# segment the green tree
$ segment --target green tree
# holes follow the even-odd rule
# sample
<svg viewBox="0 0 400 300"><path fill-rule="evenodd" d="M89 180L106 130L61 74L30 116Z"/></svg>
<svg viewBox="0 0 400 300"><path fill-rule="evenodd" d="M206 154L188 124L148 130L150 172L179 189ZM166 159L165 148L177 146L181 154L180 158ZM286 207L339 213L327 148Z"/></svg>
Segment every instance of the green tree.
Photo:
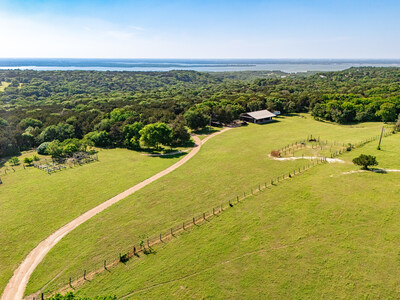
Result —
<svg viewBox="0 0 400 300"><path fill-rule="evenodd" d="M58 140L53 140L55 141L50 142L48 146L47 147L46 152L50 155L55 158L60 157L62 157L64 153L63 152L63 148Z"/></svg>
<svg viewBox="0 0 400 300"><path fill-rule="evenodd" d="M187 111L184 115L184 117L190 129L200 129L206 127L210 122L210 116L206 113L204 109L196 108L192 108Z"/></svg>
<svg viewBox="0 0 400 300"><path fill-rule="evenodd" d="M172 130L164 123L159 122L157 123L149 124L145 126L142 130L140 130L141 139L140 139L143 144L149 147L154 147L157 149L159 148L160 144L167 145L169 145L171 141L172 135Z"/></svg>
<svg viewBox="0 0 400 300"><path fill-rule="evenodd" d="M43 123L39 120L31 118L27 118L20 121L19 125L21 128L22 129L26 129L26 128L31 126L32 127L39 127L39 128L43 126Z"/></svg>
<svg viewBox="0 0 400 300"><path fill-rule="evenodd" d="M106 147L111 145L111 140L110 142L109 134L105 131L101 131L99 132L95 131L93 132L89 132L89 133L85 135L85 139L89 140L93 142L95 146L102 147Z"/></svg>
<svg viewBox="0 0 400 300"><path fill-rule="evenodd" d="M125 138L125 145L129 148L136 148L140 147L140 139L141 135L140 132L143 128L144 127L143 123L139 122L135 122L134 124L129 124L124 126L123 129L123 134Z"/></svg>
<svg viewBox="0 0 400 300"><path fill-rule="evenodd" d="M378 165L378 163L375 156L361 154L359 157L353 159L353 163L356 165L362 166L364 170L369 170L368 166L373 166Z"/></svg>
<svg viewBox="0 0 400 300"><path fill-rule="evenodd" d="M189 141L190 141L190 135L187 130L185 126L185 122L184 117L180 116L172 123L171 127L172 131L171 145L175 146L182 145L183 145Z"/></svg>
<svg viewBox="0 0 400 300"><path fill-rule="evenodd" d="M19 165L20 160L19 159L18 157L12 157L8 162L12 165L14 166Z"/></svg>
<svg viewBox="0 0 400 300"><path fill-rule="evenodd" d="M385 122L391 122L395 121L396 117L396 108L395 104L387 102L388 103L385 103L380 106L380 110L376 112L376 115L381 118L382 121Z"/></svg>

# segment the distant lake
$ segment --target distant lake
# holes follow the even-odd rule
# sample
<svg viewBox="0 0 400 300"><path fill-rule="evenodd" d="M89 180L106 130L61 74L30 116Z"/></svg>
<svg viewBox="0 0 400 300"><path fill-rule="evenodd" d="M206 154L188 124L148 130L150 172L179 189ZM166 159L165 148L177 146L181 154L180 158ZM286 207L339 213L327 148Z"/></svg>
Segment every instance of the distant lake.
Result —
<svg viewBox="0 0 400 300"><path fill-rule="evenodd" d="M332 71L343 70L352 67L370 66L379 67L400 67L400 59L389 60L389 59L352 60L348 59L69 59L65 58L55 59L25 59L0 58L0 69L20 69L43 70L85 70L108 71L158 71L181 70L192 70L204 72L247 71L281 71L290 73L312 71Z"/></svg>

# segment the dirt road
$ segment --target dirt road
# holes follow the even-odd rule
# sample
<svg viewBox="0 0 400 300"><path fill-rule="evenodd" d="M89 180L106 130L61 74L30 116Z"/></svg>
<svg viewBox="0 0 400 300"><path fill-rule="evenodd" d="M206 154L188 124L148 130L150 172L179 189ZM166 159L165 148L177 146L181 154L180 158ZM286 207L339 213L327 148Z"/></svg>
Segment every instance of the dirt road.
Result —
<svg viewBox="0 0 400 300"><path fill-rule="evenodd" d="M22 300L26 286L32 273L45 256L62 238L74 229L97 214L156 180L180 167L197 154L203 144L209 139L230 129L231 128L226 128L207 137L201 141L197 136L193 136L196 145L194 149L190 152L182 159L166 169L143 181L95 207L65 225L52 234L36 246L28 255L15 271L12 277L9 281L2 295L1 300Z"/></svg>

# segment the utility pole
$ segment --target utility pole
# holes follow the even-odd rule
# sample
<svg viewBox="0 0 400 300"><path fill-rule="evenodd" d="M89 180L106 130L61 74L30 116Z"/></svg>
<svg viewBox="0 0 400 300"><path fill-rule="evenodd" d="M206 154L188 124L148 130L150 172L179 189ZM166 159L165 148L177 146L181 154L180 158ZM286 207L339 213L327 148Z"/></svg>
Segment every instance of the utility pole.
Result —
<svg viewBox="0 0 400 300"><path fill-rule="evenodd" d="M381 142L384 131L385 131L384 127L383 125L380 137L379 144L377 148L379 150L381 150Z"/></svg>

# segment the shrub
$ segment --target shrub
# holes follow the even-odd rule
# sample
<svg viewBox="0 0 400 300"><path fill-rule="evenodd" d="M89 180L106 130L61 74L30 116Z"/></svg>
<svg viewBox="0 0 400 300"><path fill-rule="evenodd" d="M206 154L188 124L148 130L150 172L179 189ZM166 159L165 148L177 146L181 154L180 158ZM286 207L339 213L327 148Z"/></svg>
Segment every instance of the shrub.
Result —
<svg viewBox="0 0 400 300"><path fill-rule="evenodd" d="M9 161L10 164L14 166L18 165L20 161L18 157L12 157Z"/></svg>
<svg viewBox="0 0 400 300"><path fill-rule="evenodd" d="M33 161L39 161L40 159L41 158L37 155L33 155L33 158L32 156Z"/></svg>
<svg viewBox="0 0 400 300"><path fill-rule="evenodd" d="M359 157L353 159L353 163L356 165L362 166L364 170L369 170L368 166L373 166L378 165L378 163L375 156L361 154Z"/></svg>
<svg viewBox="0 0 400 300"><path fill-rule="evenodd" d="M281 157L281 154L279 150L272 150L270 155L273 157Z"/></svg>
<svg viewBox="0 0 400 300"><path fill-rule="evenodd" d="M29 157L25 157L24 159L24 163L30 165L33 163L33 158Z"/></svg>
<svg viewBox="0 0 400 300"><path fill-rule="evenodd" d="M37 150L38 154L44 155L47 154L47 148L50 143L51 142L44 142L38 146Z"/></svg>

